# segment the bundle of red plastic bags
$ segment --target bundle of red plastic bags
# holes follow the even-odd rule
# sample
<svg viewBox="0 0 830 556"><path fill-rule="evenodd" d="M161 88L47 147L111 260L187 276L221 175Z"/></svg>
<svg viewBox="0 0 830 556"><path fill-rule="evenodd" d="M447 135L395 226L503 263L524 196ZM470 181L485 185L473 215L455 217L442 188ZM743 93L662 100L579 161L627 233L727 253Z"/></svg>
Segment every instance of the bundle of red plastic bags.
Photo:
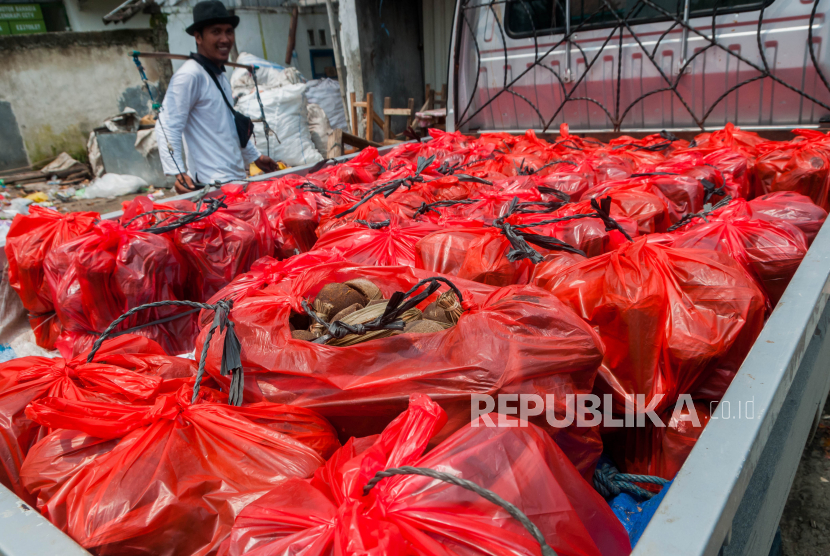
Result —
<svg viewBox="0 0 830 556"><path fill-rule="evenodd" d="M533 425L510 418L514 427L487 428L481 421L468 424L427 452L427 447L447 420L442 409L425 395L412 395L408 409L393 420L379 436L350 439L310 480L286 479L277 483L272 490L246 507L237 518L230 537L219 552L224 556L260 556L289 553L310 556L342 556L364 554L393 556L413 554L434 555L458 554L504 556L540 554L539 544L517 520L478 494L430 477L414 475L393 476L382 480L367 493L365 488L378 472L406 466L439 471L488 489L523 512L539 529L548 545L559 555L624 556L630 552L628 536L602 497L586 482L546 434Z"/></svg>
<svg viewBox="0 0 830 556"><path fill-rule="evenodd" d="M320 265L237 298L230 316L242 346L242 364L245 370L245 398L250 401L267 400L315 409L330 420L343 439L377 433L406 407L409 394L427 393L449 413L450 421L443 437L469 421L472 395L559 393L552 409L560 418L567 414L564 393L591 393L603 352L598 338L587 324L552 295L540 289L527 286L494 287L452 278L462 297L463 313L453 327L433 334L401 334L340 347L291 338L292 323L308 318L301 304L304 299L310 303L324 285L359 278L373 282L387 299L395 292L406 292L433 274L407 267L372 267L339 262ZM590 477L601 450L596 428L552 428L539 416L538 423L548 430L581 472ZM206 369L221 385L229 386L229 378L220 374L222 337L209 345ZM196 344L198 353L209 329L205 325ZM417 305L422 309L437 298L438 291Z"/></svg>
<svg viewBox="0 0 830 556"><path fill-rule="evenodd" d="M764 324L765 296L753 280L730 256L714 251L664 247L642 238L613 252L569 266L548 281L545 287L597 329L605 348L605 357L600 368L596 388L599 392L612 394L615 412L643 412L646 407L659 412L673 405L680 394L698 393L703 397L721 396Z"/></svg>
<svg viewBox="0 0 830 556"><path fill-rule="evenodd" d="M102 221L89 232L54 249L47 256L45 262L46 279L52 294L56 311L64 330L57 340L57 346L64 357L70 358L89 348L94 340L115 320L129 310L142 304L163 300L189 300L192 296L187 263L171 240L162 235L126 229L116 222ZM159 343L168 354L181 354L192 350L196 323L195 314L179 316L186 312L182 308L165 306L134 314L125 321L121 330L136 328L135 332Z"/></svg>
<svg viewBox="0 0 830 556"><path fill-rule="evenodd" d="M30 403L48 397L57 397L70 400L103 401L128 405L150 405L163 388L176 387L177 380L195 376L195 361L168 356L156 342L140 336L124 335L103 342L92 362L87 362L87 353L68 360L32 356L19 358L0 364L0 483L10 488L19 496L27 500L31 497L20 483L20 468L31 447L48 434L49 429L33 421L24 412Z"/></svg>
<svg viewBox="0 0 830 556"><path fill-rule="evenodd" d="M28 215L16 215L6 237L5 251L9 267L9 284L19 295L24 307L29 313L29 320L38 345L50 350L54 349L57 338L61 331L60 321L56 316L51 291L45 278L44 262L49 252L67 242L90 231L100 218L100 214L93 212L80 212L63 215L55 211L33 205Z"/></svg>
<svg viewBox="0 0 830 556"><path fill-rule="evenodd" d="M493 132L473 137L433 130L429 141L398 144L382 154L370 147L343 163L324 162L305 175L294 174L224 186L201 201L156 202L144 196L127 203L121 222L100 222L97 213L62 214L37 207L14 220L6 246L11 286L19 293L41 346L60 348L66 359L27 358L0 365L0 479L96 554L485 554L538 554L538 545L519 522L470 491L425 477L395 476L372 481L376 472L409 464L451 473L490 489L523 510L558 554L624 554L631 550L619 524L587 483L603 450L623 472L674 477L823 225L830 207L830 138L821 132L800 130L790 142L772 142L731 125L687 142L665 132L638 139L622 136L607 143L570 134L565 124L556 139ZM379 293L359 304L388 303L374 324L325 320L311 308L324 286L368 280ZM549 417L568 420L568 394L609 394L606 416L654 411L668 426L616 430L594 426L554 426ZM547 413L532 416L530 426L491 428L471 414L488 396L547 395ZM164 306L132 315L114 331L138 334L109 340L91 364L81 355L111 322L140 304L166 300L208 301L216 310ZM411 333L401 321L407 299L425 321L439 295L456 300L452 322L434 320L426 333ZM170 356L201 349L214 325L221 322L210 343L200 388L193 377L196 363ZM358 339L380 325L383 334ZM486 411L508 412L499 402Z"/></svg>
<svg viewBox="0 0 830 556"><path fill-rule="evenodd" d="M213 554L229 532L239 510L286 478L308 478L339 445L334 431L324 419L311 410L265 402L234 407L227 404L227 395L203 385L193 402L193 379L173 391L158 394L149 405L125 404L50 397L29 404L25 415L43 427L54 430L31 449L21 471L22 484L38 498L38 508L48 519L84 547L102 555L152 554L156 555Z"/></svg>

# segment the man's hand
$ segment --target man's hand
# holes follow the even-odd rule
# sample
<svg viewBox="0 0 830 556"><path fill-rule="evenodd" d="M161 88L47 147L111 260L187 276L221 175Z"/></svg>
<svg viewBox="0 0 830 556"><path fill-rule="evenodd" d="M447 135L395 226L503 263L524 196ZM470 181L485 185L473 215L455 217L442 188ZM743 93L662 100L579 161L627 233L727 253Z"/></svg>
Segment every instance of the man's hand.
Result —
<svg viewBox="0 0 830 556"><path fill-rule="evenodd" d="M259 169L266 173L274 172L279 170L278 164L274 160L269 157L265 155L261 155L254 163Z"/></svg>
<svg viewBox="0 0 830 556"><path fill-rule="evenodd" d="M185 173L181 173L176 176L175 189L177 193L182 194L190 192L197 190L196 189L195 185L189 175Z"/></svg>

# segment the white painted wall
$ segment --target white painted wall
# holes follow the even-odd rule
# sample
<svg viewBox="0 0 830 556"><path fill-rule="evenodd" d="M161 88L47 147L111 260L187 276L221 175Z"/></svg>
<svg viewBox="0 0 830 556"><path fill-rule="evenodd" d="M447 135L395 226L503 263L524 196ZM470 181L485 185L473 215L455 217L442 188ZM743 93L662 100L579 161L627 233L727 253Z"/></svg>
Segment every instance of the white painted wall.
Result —
<svg viewBox="0 0 830 556"><path fill-rule="evenodd" d="M455 0L422 0L423 18L424 62L425 83L431 85L433 89L440 91L442 85L447 84L448 68L448 61L455 5Z"/></svg>
<svg viewBox="0 0 830 556"><path fill-rule="evenodd" d="M243 8L236 8L234 13L240 17L240 23L236 30L236 44L238 52L247 52L266 59L277 64L284 65L291 17L290 13L280 12L265 12ZM298 24L295 45L296 56L293 60L293 64L308 80L312 79L310 48L331 48L326 12L317 9L318 13L301 13L298 17ZM176 8L168 14L167 30L170 52L184 54L188 54L196 49L194 38L186 34L185 30L192 22L192 12L187 8ZM327 46L309 47L307 29L315 29L315 38L319 38L319 29L326 33ZM173 61L174 71L184 62Z"/></svg>
<svg viewBox="0 0 830 556"><path fill-rule="evenodd" d="M128 28L133 29L145 29L150 28L150 15L138 13L126 22L115 24L111 23L107 25L102 20L103 16L110 12L121 4L122 0L63 0L71 30L76 32L97 31Z"/></svg>

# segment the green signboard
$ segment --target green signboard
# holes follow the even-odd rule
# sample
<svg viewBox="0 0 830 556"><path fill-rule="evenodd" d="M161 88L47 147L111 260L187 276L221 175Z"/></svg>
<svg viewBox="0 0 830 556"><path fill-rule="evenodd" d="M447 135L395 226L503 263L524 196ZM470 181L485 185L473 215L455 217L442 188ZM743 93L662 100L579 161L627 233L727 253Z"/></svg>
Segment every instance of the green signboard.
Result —
<svg viewBox="0 0 830 556"><path fill-rule="evenodd" d="M4 21L0 21L0 36L7 35L11 34L10 33L9 25L8 23Z"/></svg>
<svg viewBox="0 0 830 556"><path fill-rule="evenodd" d="M36 4L0 4L0 21L11 21L34 20L43 20L43 17L40 5Z"/></svg>
<svg viewBox="0 0 830 556"><path fill-rule="evenodd" d="M46 33L46 27L44 21L13 21L9 23L10 30L12 35L16 35L40 33Z"/></svg>

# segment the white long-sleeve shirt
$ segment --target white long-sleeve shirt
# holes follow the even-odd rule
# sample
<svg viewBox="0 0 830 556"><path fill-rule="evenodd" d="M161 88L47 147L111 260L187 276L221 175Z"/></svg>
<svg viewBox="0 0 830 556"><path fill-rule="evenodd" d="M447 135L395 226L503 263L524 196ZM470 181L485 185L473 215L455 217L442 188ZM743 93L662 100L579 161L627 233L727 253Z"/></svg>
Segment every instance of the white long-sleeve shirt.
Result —
<svg viewBox="0 0 830 556"><path fill-rule="evenodd" d="M261 156L251 137L245 149L241 149L233 117L219 90L205 69L194 60L187 60L173 76L169 84L155 130L163 169L166 175L175 175L185 170L197 182L208 183L246 178L246 167ZM222 67L217 76L229 101L233 102L231 87ZM168 149L168 140L173 150L172 156ZM182 153L186 155L187 165L185 166Z"/></svg>

